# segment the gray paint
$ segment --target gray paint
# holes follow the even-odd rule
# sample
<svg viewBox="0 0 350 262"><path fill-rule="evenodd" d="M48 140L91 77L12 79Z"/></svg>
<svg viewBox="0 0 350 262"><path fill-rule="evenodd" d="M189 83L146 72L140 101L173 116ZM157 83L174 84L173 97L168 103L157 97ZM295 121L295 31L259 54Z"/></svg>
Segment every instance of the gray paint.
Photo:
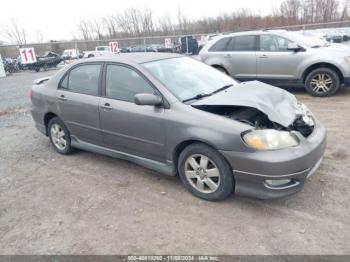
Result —
<svg viewBox="0 0 350 262"><path fill-rule="evenodd" d="M31 111L36 125L41 132L45 132L45 114L50 113L56 114L64 121L71 133L74 146L80 148L112 156L126 159L169 175L176 175L176 165L175 152L179 144L190 141L199 141L207 144L220 151L234 170L236 185L236 193L266 197L277 197L301 190L304 184L304 179L296 186L291 189L278 191L267 189L260 183L262 175L269 175L279 179L281 175L291 174L305 170L310 170L323 154L325 145L325 129L318 121L314 133L307 138L302 137L299 133L300 145L294 148L272 151L257 151L247 146L241 138L241 133L254 128L249 125L197 109L191 105L182 103L159 81L155 78L142 66L143 62L172 58L179 55L165 54L128 54L108 57L81 60L68 66L46 81L39 81L33 87L32 107ZM117 63L127 65L142 73L157 89L167 103L167 107L153 106L143 106L130 102L121 101L98 96L91 96L58 90L58 84L65 73L78 64L95 62ZM204 99L200 102L216 104L236 104L240 103L255 107L266 113L271 119L281 123L288 124L296 113L296 99L288 93L272 87L262 86L258 81L245 84L238 85L228 90L229 96L219 93L211 98ZM280 112L271 110L276 98L281 100ZM112 107L107 109L102 106L107 102ZM248 172L258 174L252 177L243 172ZM255 181L247 187L246 180ZM66 100L59 100L63 93ZM262 91L266 87L269 91Z"/></svg>
<svg viewBox="0 0 350 262"><path fill-rule="evenodd" d="M284 90L258 81L250 81L241 83L214 95L200 100L191 105L221 105L244 106L256 108L267 115L271 121L278 123L287 128L295 119L297 115L302 115L302 112L295 97L295 96Z"/></svg>

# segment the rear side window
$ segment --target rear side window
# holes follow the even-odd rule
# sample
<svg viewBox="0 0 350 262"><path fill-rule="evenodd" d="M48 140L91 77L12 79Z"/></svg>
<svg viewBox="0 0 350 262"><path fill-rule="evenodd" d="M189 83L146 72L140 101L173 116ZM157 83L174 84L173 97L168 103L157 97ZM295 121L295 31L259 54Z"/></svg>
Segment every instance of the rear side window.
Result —
<svg viewBox="0 0 350 262"><path fill-rule="evenodd" d="M212 47L209 48L209 51L218 52L222 51L226 51L226 49L227 45L230 40L230 38L228 37L221 39L215 43Z"/></svg>
<svg viewBox="0 0 350 262"><path fill-rule="evenodd" d="M108 65L106 73L106 97L118 100L121 100L130 102L134 102L134 95L141 93L145 93L156 94L156 93L152 86L141 76L135 71L127 67L116 65Z"/></svg>
<svg viewBox="0 0 350 262"><path fill-rule="evenodd" d="M101 65L97 64L89 65L82 65L75 68L70 71L65 77L61 83L60 88L69 90L75 92L84 94L98 96L99 78L101 69Z"/></svg>
<svg viewBox="0 0 350 262"><path fill-rule="evenodd" d="M245 36L240 36L232 37L230 43L228 44L227 51L255 51L256 49L256 36L252 35L243 35Z"/></svg>

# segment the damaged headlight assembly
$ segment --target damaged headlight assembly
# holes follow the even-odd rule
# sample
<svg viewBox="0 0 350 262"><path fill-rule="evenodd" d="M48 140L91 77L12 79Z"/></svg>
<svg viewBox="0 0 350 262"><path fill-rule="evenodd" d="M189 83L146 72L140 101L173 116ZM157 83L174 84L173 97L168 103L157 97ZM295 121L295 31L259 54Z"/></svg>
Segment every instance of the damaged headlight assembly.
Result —
<svg viewBox="0 0 350 262"><path fill-rule="evenodd" d="M275 150L287 148L292 147L299 145L299 141L298 137L294 134L290 132L286 131L282 131L271 129L263 129L261 130L253 130L243 133L242 136L243 139L246 144L251 147L258 150Z"/></svg>

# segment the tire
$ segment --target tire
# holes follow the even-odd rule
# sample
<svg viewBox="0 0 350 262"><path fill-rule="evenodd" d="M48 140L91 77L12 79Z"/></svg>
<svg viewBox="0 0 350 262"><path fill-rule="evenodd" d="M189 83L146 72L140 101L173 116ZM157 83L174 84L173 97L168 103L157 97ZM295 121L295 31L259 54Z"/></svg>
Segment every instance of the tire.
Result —
<svg viewBox="0 0 350 262"><path fill-rule="evenodd" d="M326 97L334 95L339 89L340 87L340 79L338 75L333 69L327 68L317 68L309 73L306 78L305 81L305 86L306 90L310 95L318 97Z"/></svg>
<svg viewBox="0 0 350 262"><path fill-rule="evenodd" d="M56 151L61 154L67 155L72 153L74 150L71 146L71 139L69 130L67 128L63 122L58 117L54 117L49 121L48 126L48 132L51 143ZM64 146L63 145L63 140L65 141Z"/></svg>
<svg viewBox="0 0 350 262"><path fill-rule="evenodd" d="M190 145L183 150L180 155L178 161L178 172L182 182L189 192L191 192L194 196L211 201L220 201L225 199L234 191L234 179L230 165L226 161L219 153L218 151L202 143L196 143ZM205 161L206 157L209 161Z"/></svg>
<svg viewBox="0 0 350 262"><path fill-rule="evenodd" d="M38 72L40 71L40 67L35 67L35 71Z"/></svg>

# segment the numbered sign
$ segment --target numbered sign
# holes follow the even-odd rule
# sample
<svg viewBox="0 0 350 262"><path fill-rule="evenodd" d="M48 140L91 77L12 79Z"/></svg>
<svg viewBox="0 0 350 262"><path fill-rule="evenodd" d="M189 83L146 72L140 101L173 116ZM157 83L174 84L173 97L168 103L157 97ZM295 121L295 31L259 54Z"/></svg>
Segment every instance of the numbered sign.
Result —
<svg viewBox="0 0 350 262"><path fill-rule="evenodd" d="M20 48L19 50L21 58L21 63L24 64L34 63L37 62L36 56L35 53L34 48Z"/></svg>
<svg viewBox="0 0 350 262"><path fill-rule="evenodd" d="M117 54L115 53L119 53L119 49L118 42L110 42L109 45L111 52Z"/></svg>
<svg viewBox="0 0 350 262"><path fill-rule="evenodd" d="M165 38L165 48L172 48L172 46L171 39L169 38Z"/></svg>

